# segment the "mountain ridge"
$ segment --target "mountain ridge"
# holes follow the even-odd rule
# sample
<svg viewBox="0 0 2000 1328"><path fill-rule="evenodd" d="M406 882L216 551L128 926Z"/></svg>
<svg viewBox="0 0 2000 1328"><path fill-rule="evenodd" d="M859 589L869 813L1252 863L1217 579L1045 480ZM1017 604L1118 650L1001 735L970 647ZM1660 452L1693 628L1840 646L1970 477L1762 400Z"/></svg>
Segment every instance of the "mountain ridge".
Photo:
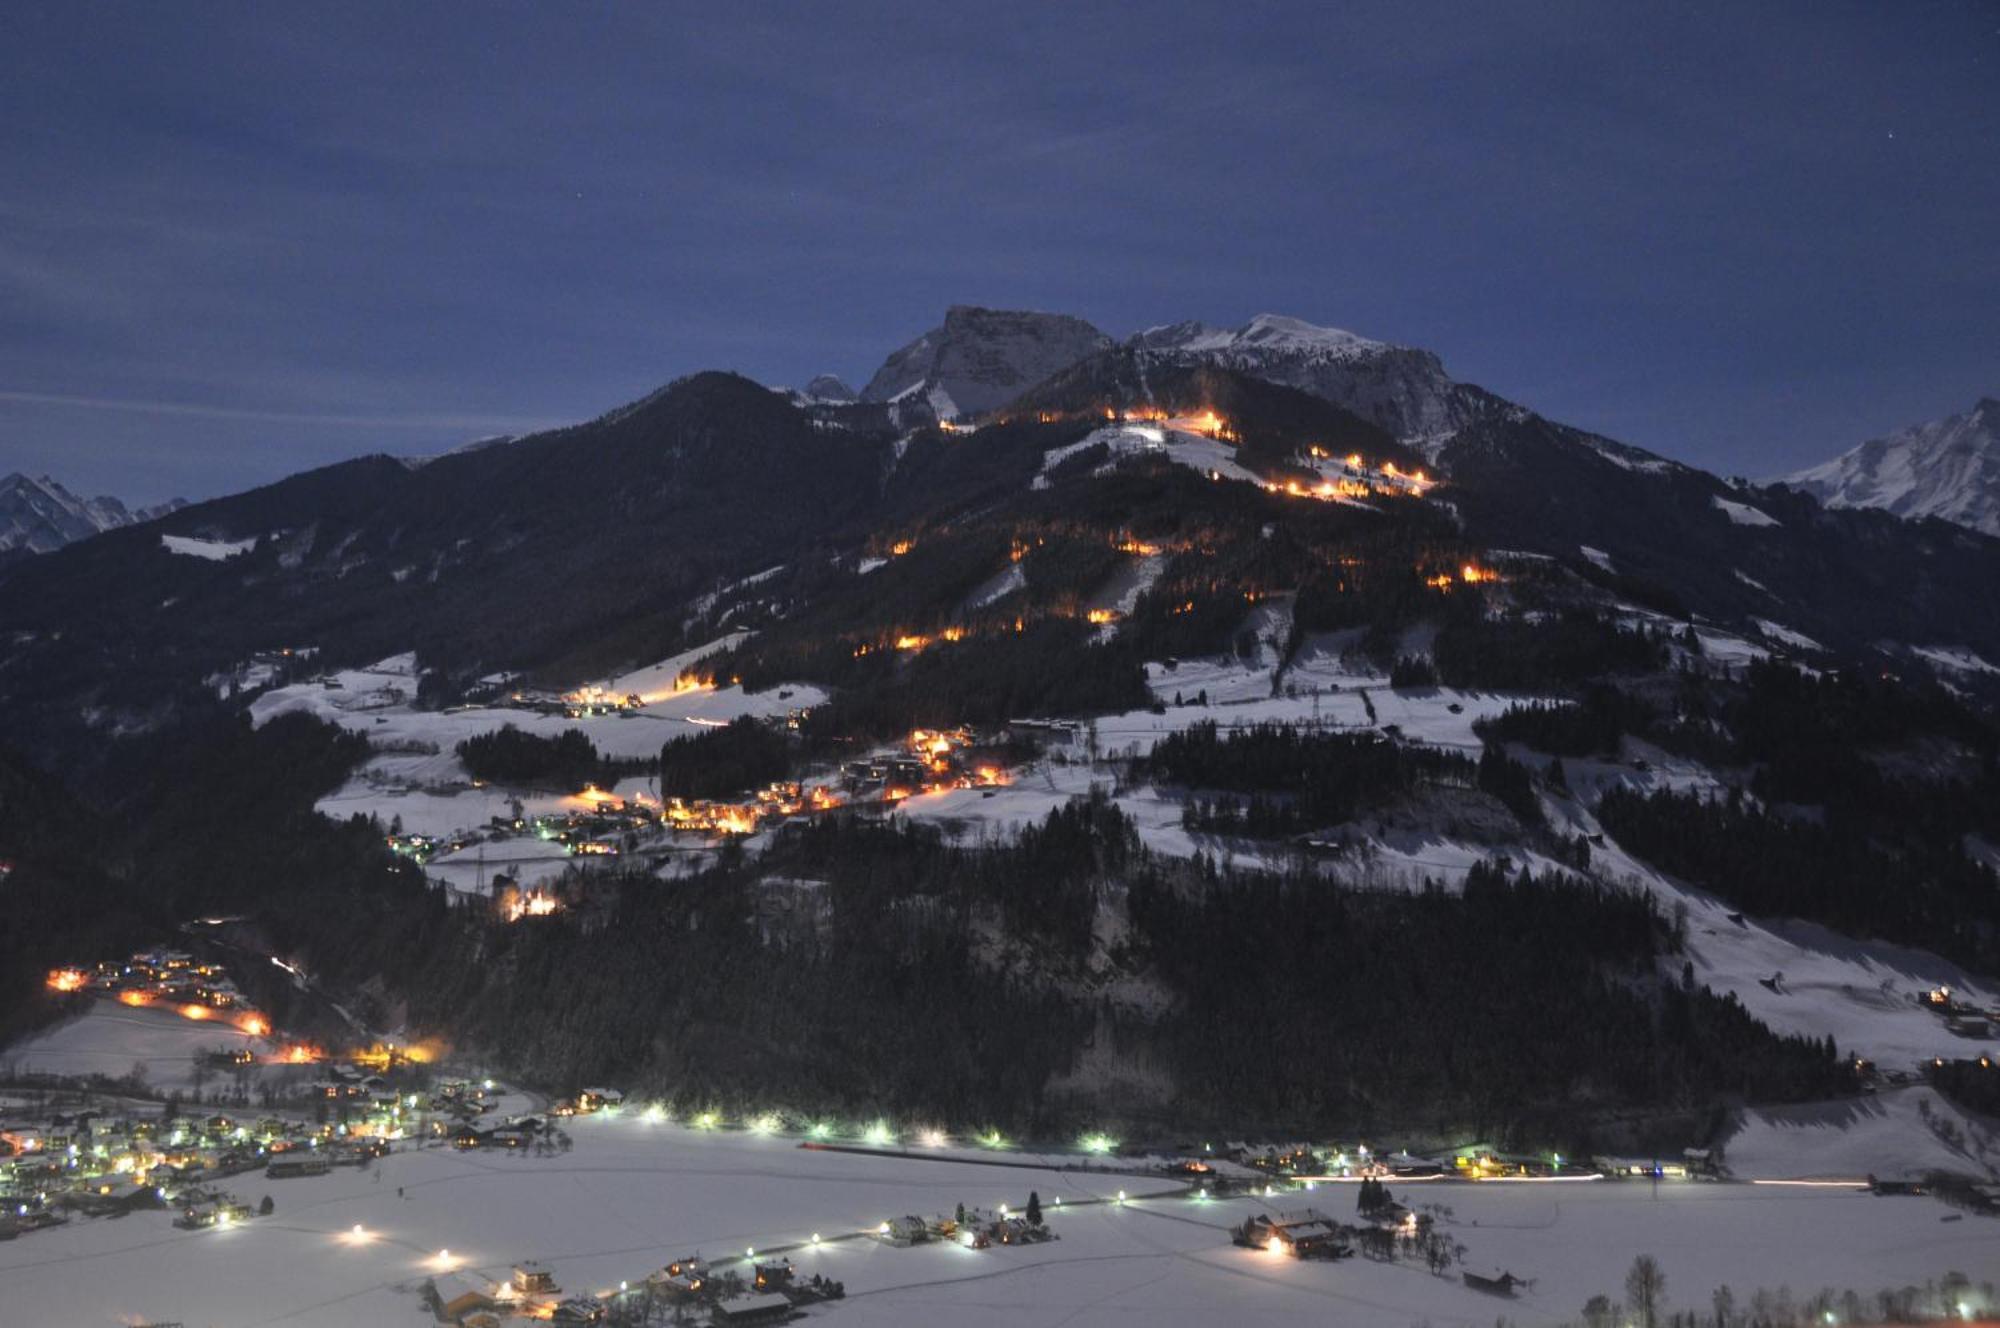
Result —
<svg viewBox="0 0 2000 1328"><path fill-rule="evenodd" d="M1825 462L1779 477L1773 481L1813 496L1830 508L1877 508L1905 518L1933 517L2000 537L2000 400L1986 395L1965 412L1917 424L1865 442Z"/></svg>
<svg viewBox="0 0 2000 1328"><path fill-rule="evenodd" d="M185 500L176 498L165 503L133 509L114 496L80 497L48 475L33 477L16 471L0 479L0 553L44 554L109 530L153 520L186 506Z"/></svg>

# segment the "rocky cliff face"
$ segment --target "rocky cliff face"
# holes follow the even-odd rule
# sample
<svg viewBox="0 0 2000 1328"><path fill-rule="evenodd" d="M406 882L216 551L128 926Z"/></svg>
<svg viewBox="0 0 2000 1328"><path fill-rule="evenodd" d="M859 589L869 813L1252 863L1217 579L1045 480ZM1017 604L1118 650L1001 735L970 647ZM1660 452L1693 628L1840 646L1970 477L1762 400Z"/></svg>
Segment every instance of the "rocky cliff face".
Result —
<svg viewBox="0 0 2000 1328"><path fill-rule="evenodd" d="M1110 339L1087 322L1070 316L956 306L948 309L944 323L891 354L862 391L861 400L873 402L921 399L940 418L970 417L989 412L1087 356L1111 345Z"/></svg>
<svg viewBox="0 0 2000 1328"><path fill-rule="evenodd" d="M1262 314L1238 329L1218 329L1193 321L1148 330L1131 339L1134 346L1180 362L1197 362L1234 370L1318 395L1422 448L1464 426L1494 403L1483 390L1451 380L1434 352L1375 341L1344 330L1322 327L1279 315Z"/></svg>
<svg viewBox="0 0 2000 1328"><path fill-rule="evenodd" d="M47 553L89 536L166 514L185 504L178 499L156 507L131 510L115 497L81 498L47 475L33 478L16 472L0 480L0 553Z"/></svg>
<svg viewBox="0 0 2000 1328"><path fill-rule="evenodd" d="M1903 517L1936 517L2000 537L2000 400L1987 398L1965 413L1918 425L1883 438L1869 441L1830 461L1782 478L1781 482L1819 498L1825 506L1839 508L1877 507Z"/></svg>

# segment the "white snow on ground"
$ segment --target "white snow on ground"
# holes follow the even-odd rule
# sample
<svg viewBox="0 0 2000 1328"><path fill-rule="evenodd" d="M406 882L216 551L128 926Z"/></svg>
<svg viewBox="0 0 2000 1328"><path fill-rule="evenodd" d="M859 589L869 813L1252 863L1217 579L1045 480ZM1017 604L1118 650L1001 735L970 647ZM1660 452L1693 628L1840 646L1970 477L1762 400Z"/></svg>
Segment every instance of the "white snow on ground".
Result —
<svg viewBox="0 0 2000 1328"><path fill-rule="evenodd" d="M1020 563L1010 563L1007 567L974 589L967 598L962 608L964 612L972 612L988 607L1021 589L1026 585L1025 573Z"/></svg>
<svg viewBox="0 0 2000 1328"><path fill-rule="evenodd" d="M1086 764L1043 763L1017 773L1016 783L995 789L969 788L913 796L899 804L897 814L918 822L938 825L959 840L1004 839L1043 821L1053 811L1096 788L1111 794L1113 780ZM1182 825L1183 802L1149 786L1140 786L1112 796L1113 803L1132 820L1141 839L1152 851L1171 857L1191 857L1205 851L1221 865L1250 869L1268 869L1289 853L1283 846L1233 843L1216 837L1191 835Z"/></svg>
<svg viewBox="0 0 2000 1328"><path fill-rule="evenodd" d="M59 1327L170 1319L225 1328L338 1328L430 1322L418 1294L446 1248L458 1267L497 1280L519 1259L542 1259L567 1293L608 1291L695 1250L728 1268L750 1247L764 1252L821 1233L828 1243L787 1251L802 1275L823 1274L846 1283L847 1300L810 1309L804 1323L895 1328L1045 1328L1092 1323L1283 1325L1287 1324L1489 1326L1498 1312L1522 1324L1570 1318L1592 1293L1617 1294L1634 1254L1648 1251L1662 1262L1674 1306L1705 1305L1713 1285L1874 1288L1991 1269L1992 1228L1976 1219L1942 1226L1935 1201L1878 1199L1854 1191L1737 1185L1523 1184L1400 1186L1399 1195L1451 1206L1450 1235L1466 1244L1468 1268L1506 1267L1536 1285L1507 1305L1406 1264L1302 1262L1230 1245L1227 1228L1255 1210L1316 1204L1344 1218L1347 1192L1204 1203L1162 1195L1138 1178L800 1150L792 1140L651 1124L631 1112L570 1122L574 1151L549 1159L437 1150L394 1154L374 1167L285 1182L245 1177L234 1185L253 1198L271 1192L276 1213L226 1229L179 1232L161 1211L73 1224L0 1245L8 1322ZM931 1216L967 1205L1021 1205L1033 1188L1060 1239L1042 1245L973 1251L942 1243L899 1249L873 1239L834 1240L905 1212ZM1084 1206L1124 1187L1132 1202Z"/></svg>
<svg viewBox="0 0 2000 1328"><path fill-rule="evenodd" d="M1711 505L1721 511L1735 524L1756 527L1774 527L1782 524L1774 518L1754 507L1722 498L1718 495L1711 498Z"/></svg>
<svg viewBox="0 0 2000 1328"><path fill-rule="evenodd" d="M1370 687L1364 702L1361 689L1272 697L1267 695L1231 701L1219 701L1216 688L1209 691L1210 705L1170 706L1163 714L1144 710L1102 717L1094 721L1100 747L1107 754L1146 755L1160 737L1205 722L1214 722L1222 732L1276 722L1332 730L1398 729L1406 741L1476 753L1484 745L1471 728L1477 720L1499 714L1510 705L1530 702L1536 698L1459 691L1446 688L1395 689ZM1148 669L1154 690L1178 691L1189 700L1204 687L1201 671L1190 671L1185 680L1177 673L1162 676ZM1374 704L1377 720L1368 719L1367 703ZM1220 678L1241 677L1217 670Z"/></svg>
<svg viewBox="0 0 2000 1328"><path fill-rule="evenodd" d="M881 557L868 557L860 560L856 567L857 574L866 575L886 566L889 560Z"/></svg>
<svg viewBox="0 0 2000 1328"><path fill-rule="evenodd" d="M237 541L218 541L185 536L161 535L161 542L166 551L172 554L197 557L212 561L222 561L254 549L258 542L257 536Z"/></svg>
<svg viewBox="0 0 2000 1328"><path fill-rule="evenodd" d="M745 589L767 582L786 570L785 565L781 564L743 578L723 585L690 601L687 610L689 622L707 613L726 597Z"/></svg>
<svg viewBox="0 0 2000 1328"><path fill-rule="evenodd" d="M496 842L469 845L459 851L434 857L423 867L427 879L447 885L460 894L491 893L495 874L509 875L524 890L559 878L574 860L563 844L528 834Z"/></svg>
<svg viewBox="0 0 2000 1328"><path fill-rule="evenodd" d="M2000 674L2000 668L1966 647L1940 646L1912 647L1915 654L1936 666L1952 672L1972 674Z"/></svg>
<svg viewBox="0 0 2000 1328"><path fill-rule="evenodd" d="M708 657L734 649L752 635L748 630L731 633L648 666L618 676L602 684L604 691L615 696L637 694L645 698L672 692L681 674L690 667ZM782 566L738 584L748 585L777 574Z"/></svg>
<svg viewBox="0 0 2000 1328"><path fill-rule="evenodd" d="M468 786L450 792L390 784L370 784L364 779L353 780L316 804L317 811L340 820L357 814L377 818L385 828L399 817L405 834L442 838L486 826L493 818L510 816L513 802L520 801L524 815L530 817L581 807L582 801L548 793L518 794L496 787L473 788Z"/></svg>
<svg viewBox="0 0 2000 1328"><path fill-rule="evenodd" d="M1775 642L1796 649L1817 651L1823 649L1815 640L1803 634L1775 622L1760 618L1752 619L1763 636Z"/></svg>
<svg viewBox="0 0 2000 1328"><path fill-rule="evenodd" d="M1947 985L1973 1003L1990 1007L2000 998L1992 984L1975 980L1953 963L1930 953L1887 943L1846 938L1816 924L1787 919L1731 918L1732 906L1654 870L1606 836L1591 848L1592 871L1612 882L1651 892L1667 917L1684 905L1687 911L1687 948L1698 982L1720 993L1734 994L1754 1017L1780 1033L1833 1038L1842 1054L1860 1054L1886 1069L1908 1070L1934 1057L1961 1058L1999 1050L1992 1039L1972 1040L1950 1033L1944 1020L1915 1004L1919 993ZM1571 833L1601 834L1601 825L1572 803L1550 804L1557 825ZM1764 982L1777 977L1775 989Z"/></svg>
<svg viewBox="0 0 2000 1328"><path fill-rule="evenodd" d="M1086 610L1108 610L1122 618L1133 611L1141 597L1157 583L1169 560L1163 553L1139 557L1122 568L1085 603ZM1115 622L1099 632L1099 639L1108 639L1117 631Z"/></svg>
<svg viewBox="0 0 2000 1328"><path fill-rule="evenodd" d="M1049 487L1048 473L1071 457L1102 443L1111 453L1104 464L1109 467L1128 455L1156 454L1209 475L1261 485L1263 481L1236 461L1234 446L1202 434L1154 425L1116 425L1093 431L1080 442L1046 452L1040 473L1034 478L1033 487L1040 489Z"/></svg>
<svg viewBox="0 0 2000 1328"><path fill-rule="evenodd" d="M1677 468L1677 464L1638 449L1603 438L1587 437L1583 440L1597 455L1623 469L1640 473L1657 474L1669 473Z"/></svg>
<svg viewBox="0 0 2000 1328"><path fill-rule="evenodd" d="M703 733L740 717L775 718L825 702L825 691L805 684L784 685L753 694L735 686L675 691L674 682L684 668L743 639L735 634L612 680L606 690L619 698L634 691L648 699L639 709L619 715L577 719L502 705L421 712L412 705L417 686L415 658L408 654L331 675L334 688L312 680L275 689L256 698L249 707L253 722L260 725L281 714L302 710L369 738L377 752L340 790L321 800L317 807L329 816L376 815L386 824L400 814L407 832L441 835L485 825L492 817L506 813L515 794L500 788L474 789L454 750L461 741L509 725L547 738L580 728L604 756L627 759L655 757L666 740ZM532 813L568 806L560 798L523 794L524 809Z"/></svg>
<svg viewBox="0 0 2000 1328"><path fill-rule="evenodd" d="M1500 849L1490 844L1469 844L1435 834L1418 834L1403 830L1367 839L1357 860L1340 863L1336 873L1351 884L1372 888L1416 890L1430 880L1448 889L1459 889L1473 866L1503 856L1514 870L1527 869L1539 874L1574 875L1573 869L1545 855L1513 845Z"/></svg>
<svg viewBox="0 0 2000 1328"><path fill-rule="evenodd" d="M1702 650L1703 658L1711 662L1736 667L1746 667L1752 661L1769 659L1771 652L1738 636L1711 628L1697 627L1695 631Z"/></svg>
<svg viewBox="0 0 2000 1328"><path fill-rule="evenodd" d="M1749 576L1740 569L1732 569L1734 575L1740 582L1775 598L1775 594L1764 584Z"/></svg>
<svg viewBox="0 0 2000 1328"><path fill-rule="evenodd" d="M0 1050L0 1065L12 1065L18 1072L78 1076L102 1074L118 1079L143 1064L148 1084L157 1089L190 1088L196 1054L203 1050L245 1048L262 1057L274 1049L265 1039L249 1036L222 1017L200 1021L189 1020L170 1008L133 1008L100 998L82 1015ZM211 1074L211 1085L227 1080L227 1073Z"/></svg>
<svg viewBox="0 0 2000 1328"><path fill-rule="evenodd" d="M1610 554L1602 550L1589 546L1579 545L1579 550L1585 559L1607 572L1616 572Z"/></svg>
<svg viewBox="0 0 2000 1328"><path fill-rule="evenodd" d="M375 740L377 746L450 753L461 740L508 725L549 738L579 727L604 755L620 758L650 758L671 737L691 736L743 716L776 717L825 702L825 692L809 685L789 684L752 694L733 686L669 693L625 715L579 719L499 705L433 712L415 710L416 670L412 656L406 655L333 675L336 689L309 681L278 688L257 698L249 708L253 722L260 725L285 712L305 711ZM626 678L662 675L676 662L670 659Z"/></svg>
<svg viewBox="0 0 2000 1328"><path fill-rule="evenodd" d="M1968 1116L1926 1086L1912 1086L1843 1101L1744 1112L1723 1151L1726 1164L1740 1175L1774 1178L1914 1178L1932 1170L1967 1175L1988 1175L2000 1162L2000 1145L1988 1139L1990 1127ZM1960 1143L1946 1142L1929 1122L1946 1123Z"/></svg>

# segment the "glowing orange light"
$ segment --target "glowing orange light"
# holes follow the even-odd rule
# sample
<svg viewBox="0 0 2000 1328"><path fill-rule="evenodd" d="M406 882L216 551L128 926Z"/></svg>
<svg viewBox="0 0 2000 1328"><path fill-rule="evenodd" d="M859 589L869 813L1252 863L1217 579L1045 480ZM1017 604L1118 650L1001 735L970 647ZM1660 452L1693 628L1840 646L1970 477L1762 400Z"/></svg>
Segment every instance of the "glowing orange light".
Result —
<svg viewBox="0 0 2000 1328"><path fill-rule="evenodd" d="M1498 573L1490 569L1483 568L1471 563L1467 563L1460 569L1460 576L1463 581L1469 584L1499 581Z"/></svg>
<svg viewBox="0 0 2000 1328"><path fill-rule="evenodd" d="M900 557L911 551L915 546L915 541L907 539L895 541L890 547L891 556Z"/></svg>
<svg viewBox="0 0 2000 1328"><path fill-rule="evenodd" d="M121 1002L134 1007L142 1007L151 1005L154 999L151 993L133 990L128 990L120 993L119 998Z"/></svg>
<svg viewBox="0 0 2000 1328"><path fill-rule="evenodd" d="M87 980L81 971L74 969L59 969L51 972L47 980L47 985L53 989L62 992L72 992L82 988Z"/></svg>
<svg viewBox="0 0 2000 1328"><path fill-rule="evenodd" d="M1115 610L1109 609L1093 609L1088 611L1086 616L1089 623L1101 625L1115 623L1119 616Z"/></svg>
<svg viewBox="0 0 2000 1328"><path fill-rule="evenodd" d="M258 1037L266 1036L271 1031L269 1021L260 1015L252 1013L239 1020L238 1027L246 1034Z"/></svg>
<svg viewBox="0 0 2000 1328"><path fill-rule="evenodd" d="M899 650L921 650L928 642L928 637L919 634L900 635L895 642L895 648Z"/></svg>

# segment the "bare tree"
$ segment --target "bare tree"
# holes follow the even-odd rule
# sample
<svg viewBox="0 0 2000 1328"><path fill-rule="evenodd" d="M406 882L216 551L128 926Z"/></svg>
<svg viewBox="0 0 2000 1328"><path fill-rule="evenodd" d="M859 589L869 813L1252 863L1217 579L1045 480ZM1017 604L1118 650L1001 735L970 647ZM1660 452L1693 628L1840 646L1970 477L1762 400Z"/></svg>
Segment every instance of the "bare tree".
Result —
<svg viewBox="0 0 2000 1328"><path fill-rule="evenodd" d="M1636 1257L1628 1273L1625 1283L1627 1302L1641 1328L1655 1328L1660 1308L1664 1305L1666 1279L1656 1260L1651 1255L1643 1254Z"/></svg>

